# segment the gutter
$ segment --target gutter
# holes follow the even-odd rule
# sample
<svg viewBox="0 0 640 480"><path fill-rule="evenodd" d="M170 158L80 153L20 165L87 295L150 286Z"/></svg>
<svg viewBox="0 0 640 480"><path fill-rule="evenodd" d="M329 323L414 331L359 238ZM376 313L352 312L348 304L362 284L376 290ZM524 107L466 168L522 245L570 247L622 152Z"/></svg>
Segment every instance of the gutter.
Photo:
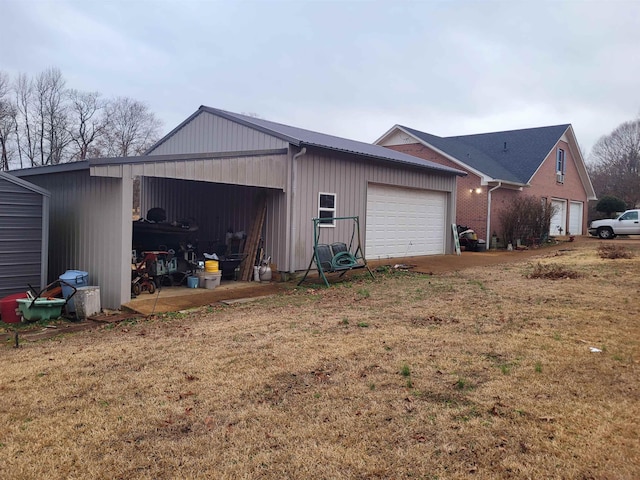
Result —
<svg viewBox="0 0 640 480"><path fill-rule="evenodd" d="M296 160L307 153L306 147L302 147L302 149L292 157L292 171L291 182L292 182L290 198L291 205L290 216L291 225L289 247L289 273L295 273L294 265L295 255L294 256L295 248L294 248L297 230L295 215L295 201L297 186L297 164Z"/></svg>

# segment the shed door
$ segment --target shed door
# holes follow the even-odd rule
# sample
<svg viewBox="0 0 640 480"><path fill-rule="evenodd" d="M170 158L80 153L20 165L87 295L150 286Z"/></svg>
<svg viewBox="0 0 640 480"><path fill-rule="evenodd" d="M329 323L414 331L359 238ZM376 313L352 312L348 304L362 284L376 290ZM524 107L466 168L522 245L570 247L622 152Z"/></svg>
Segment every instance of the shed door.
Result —
<svg viewBox="0 0 640 480"><path fill-rule="evenodd" d="M556 207L556 213L552 218L550 224L550 236L557 236L566 234L566 226L567 202L563 200L552 199L552 205Z"/></svg>
<svg viewBox="0 0 640 480"><path fill-rule="evenodd" d="M446 238L446 194L442 192L419 190L390 186L369 184L367 194L367 203L365 253L369 260L398 257L424 255L444 254Z"/></svg>
<svg viewBox="0 0 640 480"><path fill-rule="evenodd" d="M569 232L573 235L582 235L583 215L583 202L570 202L569 225Z"/></svg>

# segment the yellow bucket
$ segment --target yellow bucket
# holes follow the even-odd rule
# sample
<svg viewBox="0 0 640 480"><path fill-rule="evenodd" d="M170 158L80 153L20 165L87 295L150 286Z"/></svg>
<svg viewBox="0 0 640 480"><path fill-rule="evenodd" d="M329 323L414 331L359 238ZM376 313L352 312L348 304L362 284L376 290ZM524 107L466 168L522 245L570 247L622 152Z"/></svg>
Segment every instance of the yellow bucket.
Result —
<svg viewBox="0 0 640 480"><path fill-rule="evenodd" d="M219 269L217 260L206 260L205 263L205 272L208 272L213 273L218 272Z"/></svg>

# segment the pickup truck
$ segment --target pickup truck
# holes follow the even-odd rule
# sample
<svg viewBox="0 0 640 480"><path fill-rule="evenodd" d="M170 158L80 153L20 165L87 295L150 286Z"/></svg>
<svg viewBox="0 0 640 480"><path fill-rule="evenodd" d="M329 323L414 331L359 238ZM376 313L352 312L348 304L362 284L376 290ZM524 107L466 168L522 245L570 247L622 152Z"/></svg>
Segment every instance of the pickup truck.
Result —
<svg viewBox="0 0 640 480"><path fill-rule="evenodd" d="M592 221L588 231L590 235L597 236L602 239L611 239L618 235L640 235L640 209L634 209L632 210L627 210L615 219L605 219Z"/></svg>

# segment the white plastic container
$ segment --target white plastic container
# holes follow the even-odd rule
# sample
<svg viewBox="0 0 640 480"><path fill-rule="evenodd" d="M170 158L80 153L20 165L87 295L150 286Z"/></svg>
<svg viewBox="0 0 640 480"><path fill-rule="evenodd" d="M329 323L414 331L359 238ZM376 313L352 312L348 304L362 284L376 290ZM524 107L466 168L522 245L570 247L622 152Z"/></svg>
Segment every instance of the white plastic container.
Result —
<svg viewBox="0 0 640 480"><path fill-rule="evenodd" d="M100 290L99 286L85 286L83 287L78 287L75 295L74 296L75 301L76 315L78 319L84 320L93 315L97 314L101 311Z"/></svg>
<svg viewBox="0 0 640 480"><path fill-rule="evenodd" d="M214 274L210 273L206 273L204 277L205 281L204 280L204 285L206 289L213 289L220 285L221 277L222 276L221 271L220 273Z"/></svg>

